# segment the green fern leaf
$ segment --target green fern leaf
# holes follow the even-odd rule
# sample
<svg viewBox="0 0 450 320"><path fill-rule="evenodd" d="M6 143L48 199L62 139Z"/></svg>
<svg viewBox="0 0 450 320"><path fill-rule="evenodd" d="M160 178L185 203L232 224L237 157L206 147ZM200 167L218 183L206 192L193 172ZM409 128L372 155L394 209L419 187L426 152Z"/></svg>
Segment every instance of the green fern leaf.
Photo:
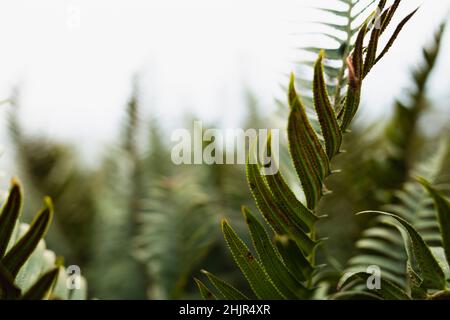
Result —
<svg viewBox="0 0 450 320"><path fill-rule="evenodd" d="M10 272L8 270L0 261L0 300L12 300L16 299L20 296L21 292L20 288L17 287L14 283L14 279Z"/></svg>
<svg viewBox="0 0 450 320"><path fill-rule="evenodd" d="M9 193L8 198L5 204L2 209L0 216L0 259L4 257L5 253L14 229L20 216L22 203L22 192L20 187L17 181L13 180L11 189Z"/></svg>
<svg viewBox="0 0 450 320"><path fill-rule="evenodd" d="M393 225L397 227L401 233L404 240L408 256L408 264L419 276L423 281L423 286L434 289L446 289L446 283L445 274L423 239L411 224L399 217L390 213L380 212L373 212L395 220L400 224L400 226L395 222Z"/></svg>
<svg viewBox="0 0 450 320"><path fill-rule="evenodd" d="M418 10L420 8L417 8L403 19L397 27L393 34L386 45L382 51L378 56L375 61L375 64L379 62L389 51L398 37L400 33L409 20L413 17Z"/></svg>
<svg viewBox="0 0 450 320"><path fill-rule="evenodd" d="M58 268L54 268L41 276L39 280L26 292L24 294L21 298L23 300L42 300L48 298L51 291L57 280L60 269Z"/></svg>
<svg viewBox="0 0 450 320"><path fill-rule="evenodd" d="M298 281L306 281L312 277L310 276L314 273L314 268L305 256L296 243L287 237L277 235L275 238L275 244L287 267L290 271L292 275L296 277Z"/></svg>
<svg viewBox="0 0 450 320"><path fill-rule="evenodd" d="M9 270L12 276L15 277L21 268L30 256L38 244L38 243L45 235L51 223L53 215L53 208L51 199L47 197L44 201L45 207L36 216L27 232L8 252L1 261L5 267Z"/></svg>
<svg viewBox="0 0 450 320"><path fill-rule="evenodd" d="M380 279L380 289L374 289L370 291L381 296L383 299L390 300L410 300L410 297L399 287L387 280L382 277ZM363 280L366 283L371 275L372 274L361 272L358 273L350 274L346 277L342 278L338 286L340 288L352 281L359 279Z"/></svg>
<svg viewBox="0 0 450 320"><path fill-rule="evenodd" d="M323 136L325 141L326 149L329 160L330 159L340 152L339 151L342 141L342 134L333 108L330 102L324 77L323 64L323 52L321 52L315 66L313 91L314 93L314 103L321 127Z"/></svg>
<svg viewBox="0 0 450 320"><path fill-rule="evenodd" d="M204 300L217 300L217 298L199 279L195 278L194 277L194 281L196 282L198 288L201 295Z"/></svg>
<svg viewBox="0 0 450 320"><path fill-rule="evenodd" d="M220 293L224 299L231 300L248 300L248 298L241 292L235 288L231 285L210 273L204 270L201 271L207 276L209 280Z"/></svg>
<svg viewBox="0 0 450 320"><path fill-rule="evenodd" d="M287 268L282 261L280 255L276 250L272 242L263 227L247 208L243 207L243 214L249 229L250 233L255 249L264 268L274 283L274 284L287 299L306 299L309 295L309 291L299 282L296 279Z"/></svg>
<svg viewBox="0 0 450 320"><path fill-rule="evenodd" d="M450 266L450 202L439 192L434 188L424 179L420 178L419 181L427 190L434 200L435 206L437 213L441 236L447 262Z"/></svg>
<svg viewBox="0 0 450 320"><path fill-rule="evenodd" d="M246 172L247 170L247 179L252 193L259 209L264 217L277 234L287 234L291 235L306 254L309 255L317 244L314 240L313 241L301 227L305 224L294 214L290 214L290 211L283 211L283 206L279 207L280 199L276 200L263 178L260 168L258 164L252 164L247 160ZM255 152L253 146L251 152Z"/></svg>
<svg viewBox="0 0 450 320"><path fill-rule="evenodd" d="M339 118L341 118L341 130L345 132L353 119L358 109L360 102L364 63L363 58L363 44L367 29L367 27L364 23L359 33L355 45L355 49L351 59L347 60L349 72L349 82L347 94L344 107L341 110Z"/></svg>
<svg viewBox="0 0 450 320"><path fill-rule="evenodd" d="M400 4L401 0L396 0L392 6L388 9L388 13L384 16L384 18L381 22L381 34L385 33L384 32L387 28L392 20L392 19Z"/></svg>
<svg viewBox="0 0 450 320"><path fill-rule="evenodd" d="M260 299L268 299L272 300L285 298L278 290L270 279L260 263L241 239L237 235L234 231L225 220L222 223L222 228L225 239L231 251L236 264L238 265L245 276L256 296Z"/></svg>
<svg viewBox="0 0 450 320"><path fill-rule="evenodd" d="M308 208L313 209L316 207L318 201L323 194L323 181L325 177L330 171L328 158L315 132L310 123L303 105L295 89L295 78L291 74L288 97L291 110L288 122L288 130L289 148L296 172L302 184L305 195L307 200Z"/></svg>

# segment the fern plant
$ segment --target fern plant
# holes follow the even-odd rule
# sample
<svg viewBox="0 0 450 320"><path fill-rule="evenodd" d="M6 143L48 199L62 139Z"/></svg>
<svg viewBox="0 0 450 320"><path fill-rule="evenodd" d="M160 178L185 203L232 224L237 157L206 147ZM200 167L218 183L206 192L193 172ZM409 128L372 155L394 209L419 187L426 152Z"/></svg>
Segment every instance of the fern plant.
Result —
<svg viewBox="0 0 450 320"><path fill-rule="evenodd" d="M353 273L367 270L369 266L375 265L381 268L383 277L401 288L406 288L406 270L407 256L401 236L391 222L383 217L376 217L365 231L355 245L359 249L359 253L348 261L347 273ZM392 213L408 222L415 227L426 243L433 248L442 246L436 214L432 206L433 200L416 181L408 181L402 189L395 192L393 200L391 204L383 206L382 209ZM418 169L414 170L415 174L424 177L433 183L438 183L437 179L442 172L443 163L448 157L448 145L443 143L439 152L428 161L421 163ZM354 285L348 285L346 291L353 289ZM358 286L358 281L353 284Z"/></svg>
<svg viewBox="0 0 450 320"><path fill-rule="evenodd" d="M410 215L406 217L386 212L374 212L382 217L381 223L391 226L398 230L404 242L404 252L402 247L396 253L385 247L384 252L394 254L389 258L390 264L378 263L383 268L380 280L380 287L369 290L361 290L374 298L383 299L446 299L450 299L450 270L449 266L450 258L450 242L449 238L450 224L450 202L444 195L423 178L418 179L434 202L435 211L430 211L428 206L418 212L416 217L411 216L411 212L405 211ZM368 280L372 275L366 271L349 272L342 278L339 285L344 291L336 297L353 297L356 293L351 289L358 280ZM374 249L380 248L380 241L386 241L386 246L394 241L396 234L393 230L385 228L371 229L372 239L377 237L379 242L372 242ZM402 263L401 254L406 253L406 263ZM401 284L397 277L403 273L404 278ZM407 217L413 222L407 222ZM396 277L391 276L396 271ZM381 262L373 258L372 261ZM377 236L374 230L378 230Z"/></svg>
<svg viewBox="0 0 450 320"><path fill-rule="evenodd" d="M13 180L9 194L0 214L0 299L14 300L18 299L27 300L56 299L84 299L86 295L86 285L84 279L77 278L78 289L72 289L67 284L69 279L60 259L57 259L52 251L47 250L43 239L51 223L53 216L53 206L50 198L44 198L44 207L35 217L30 226L18 222L22 211L22 190L17 180Z"/></svg>
<svg viewBox="0 0 450 320"><path fill-rule="evenodd" d="M149 288L149 297L156 299L179 299L185 296L187 292L186 288L191 277L194 267L205 258L215 240L213 224L216 220L210 211L212 209L207 194L203 192L200 185L194 183L195 178L187 172L183 177L180 173L173 177L162 177L152 180L146 202L142 201L140 214L140 230L135 239L137 248L135 255L147 265L148 273L153 279Z"/></svg>
<svg viewBox="0 0 450 320"><path fill-rule="evenodd" d="M291 76L288 92L288 100L290 108L287 131L291 158L296 172L301 183L305 199L305 204L297 199L280 172L273 175L262 176L260 164L247 163L247 175L248 183L260 211L270 229L269 233L261 222L246 208L242 208L256 254L252 252L226 220L222 221L222 231L235 261L247 280L256 298L265 299L309 299L318 293L317 286L320 279L321 268L317 265L316 258L318 246L323 239L318 239L316 233L316 222L324 217L317 215L317 204L327 192L324 181L332 173L331 162L341 151L341 146L344 133L348 130L359 106L363 80L369 73L377 62L387 53L403 27L416 11L407 16L399 25L383 50L378 50L380 37L391 21L401 1L396 1L386 9L386 0L378 2L378 9L381 15L373 16L373 27L366 22L360 29L350 56L346 60L348 79L348 84L344 99L333 104L328 93L323 67L324 51L321 52L314 66L313 97L315 110L320 126L320 131L313 127L306 113L306 109L295 89L295 77ZM235 299L248 298L245 294L212 274L204 271L217 292L213 292L197 278L197 283L204 298ZM365 38L370 34L370 39L366 47ZM266 147L270 155L270 138Z"/></svg>
<svg viewBox="0 0 450 320"><path fill-rule="evenodd" d="M88 266L88 276L93 280L91 285L93 293L98 297L104 299L119 299L124 296L130 299L147 299L148 276L144 264L134 256L134 238L138 230L138 221L139 203L143 190L143 179L140 152L137 143L140 125L139 116L139 107L137 87L135 83L132 93L126 106L126 113L123 123L121 136L122 141L109 150L104 159L97 176L97 181L95 204L94 232L92 246L92 258Z"/></svg>

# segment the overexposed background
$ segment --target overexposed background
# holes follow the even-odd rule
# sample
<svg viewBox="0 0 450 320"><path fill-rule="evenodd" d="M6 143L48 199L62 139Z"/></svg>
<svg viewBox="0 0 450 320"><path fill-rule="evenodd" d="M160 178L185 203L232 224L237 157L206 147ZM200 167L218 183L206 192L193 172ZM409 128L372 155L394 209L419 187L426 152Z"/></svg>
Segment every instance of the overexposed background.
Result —
<svg viewBox="0 0 450 320"><path fill-rule="evenodd" d="M179 119L189 110L193 110L199 119L215 122L225 127L236 127L244 109L243 88L251 88L260 99L265 113L275 110L274 97L280 94L279 85L286 73L293 69L292 63L297 55L296 47L307 46L297 34L314 30L316 26L308 22L323 19L322 12L309 8L327 0L89 0L16 0L0 2L0 100L8 98L13 87L20 87L21 119L28 131L70 141L78 145L87 159L100 153L104 144L114 140L131 87L131 81L135 73L139 75L142 102L146 115L155 114L168 128L180 125ZM421 9L404 31L393 50L368 78L364 98L362 119L371 119L388 115L393 101L409 84L411 70L419 60L422 46L428 42L436 28L449 13L450 0L404 0L398 18L401 18L421 4ZM438 102L449 102L450 60L443 58L450 55L450 41L446 41L439 68L433 78L431 97ZM6 122L3 113L9 107L2 104L1 131L5 131Z"/></svg>

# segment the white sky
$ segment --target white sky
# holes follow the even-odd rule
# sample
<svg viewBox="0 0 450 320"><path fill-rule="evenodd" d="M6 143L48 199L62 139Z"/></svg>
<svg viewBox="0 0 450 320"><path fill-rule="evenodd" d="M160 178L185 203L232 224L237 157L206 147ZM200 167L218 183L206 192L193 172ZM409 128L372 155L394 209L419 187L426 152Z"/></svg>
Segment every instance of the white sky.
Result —
<svg viewBox="0 0 450 320"><path fill-rule="evenodd" d="M179 117L187 110L194 110L202 120L215 121L232 128L243 111L242 87L247 86L253 89L267 110L274 110L273 98L279 91L279 82L292 68L289 62L297 56L292 47L306 45L292 32L307 32L314 29L305 22L321 18L316 12L305 8L322 2L306 0L42 0L0 0L0 100L7 98L14 86L20 85L23 122L30 132L43 133L79 144L84 153L95 153L104 142L111 141L117 136L117 126L123 116L123 109L129 94L133 75L140 73L143 105L147 113L154 112L166 125L175 126ZM392 100L408 85L409 71L416 61L422 47L430 38L436 27L449 12L450 0L405 0L399 13L400 18L422 3L421 10L404 31L395 48L370 77L366 86L365 100L369 102L362 117L387 115ZM442 64L434 79L432 95L436 99L448 98L449 62L441 58ZM450 48L448 40L442 56L449 56Z"/></svg>

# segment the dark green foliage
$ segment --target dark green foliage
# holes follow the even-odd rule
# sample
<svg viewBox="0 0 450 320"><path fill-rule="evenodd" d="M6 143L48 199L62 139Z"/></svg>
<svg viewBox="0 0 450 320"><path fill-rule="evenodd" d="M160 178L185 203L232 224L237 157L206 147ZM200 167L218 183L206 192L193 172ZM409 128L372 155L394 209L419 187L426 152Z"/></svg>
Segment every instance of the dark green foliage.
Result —
<svg viewBox="0 0 450 320"><path fill-rule="evenodd" d="M22 191L18 181L14 179L7 199L0 213L0 236L3 252L0 258L0 300L4 299L8 300L17 299L32 300L51 299L77 299L85 295L85 288L71 289L66 287L61 291L61 283L65 286L66 276L59 263L51 259L48 251L46 252L43 239L51 223L53 216L53 206L49 197L44 200L44 208L35 217L30 226L19 223L22 207ZM75 294L76 290L84 292ZM79 279L82 286L83 280ZM57 282L59 281L59 289Z"/></svg>
<svg viewBox="0 0 450 320"><path fill-rule="evenodd" d="M141 198L144 192L144 177L138 144L140 125L137 83L134 83L133 90L126 108L126 114L123 124L121 137L124 138L106 155L98 174L99 183L96 187L94 228L95 232L91 246L92 257L88 266L88 278L93 280L91 284L93 294L97 297L107 299L119 299L124 296L130 299L147 299L147 293L148 277L144 265L134 255L134 237L138 230L138 212Z"/></svg>

